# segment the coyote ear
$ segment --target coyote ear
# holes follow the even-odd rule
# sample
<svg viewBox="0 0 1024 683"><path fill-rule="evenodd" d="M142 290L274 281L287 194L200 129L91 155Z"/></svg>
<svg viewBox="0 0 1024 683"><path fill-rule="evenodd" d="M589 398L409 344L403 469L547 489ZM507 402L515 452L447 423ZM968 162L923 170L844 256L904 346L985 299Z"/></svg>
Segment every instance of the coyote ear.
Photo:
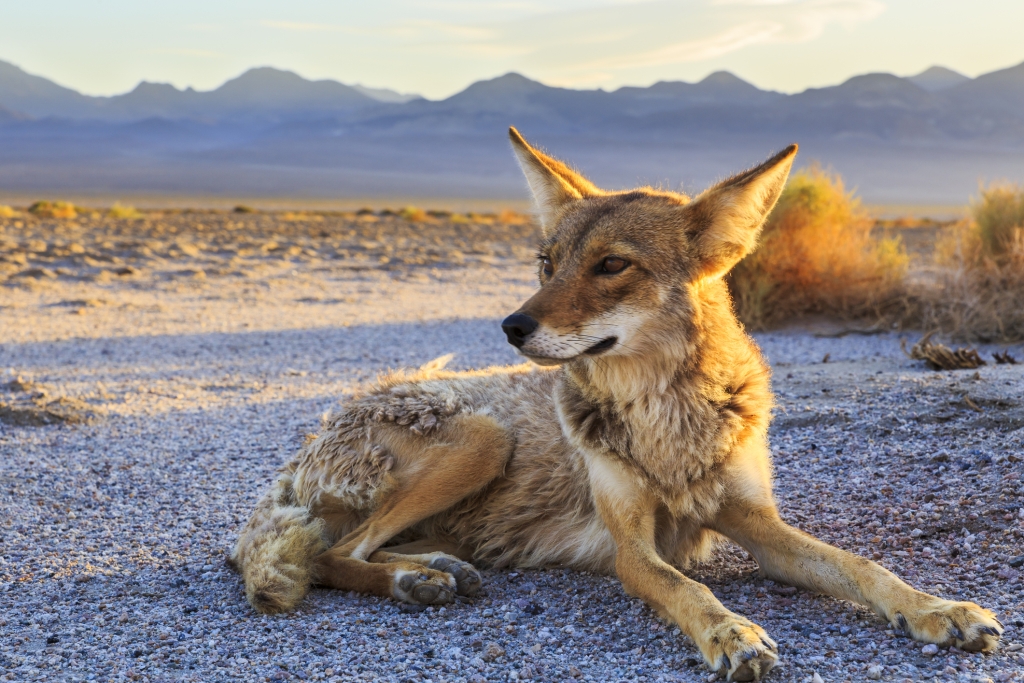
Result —
<svg viewBox="0 0 1024 683"><path fill-rule="evenodd" d="M721 277L753 249L763 224L782 193L798 148L794 143L759 166L724 181L708 189L684 208L692 216L688 231L700 263L700 278Z"/></svg>
<svg viewBox="0 0 1024 683"><path fill-rule="evenodd" d="M537 205L542 229L545 235L549 234L556 222L561 209L570 202L602 193L593 184L561 162L530 146L514 127L510 127L509 134L514 152L527 180Z"/></svg>

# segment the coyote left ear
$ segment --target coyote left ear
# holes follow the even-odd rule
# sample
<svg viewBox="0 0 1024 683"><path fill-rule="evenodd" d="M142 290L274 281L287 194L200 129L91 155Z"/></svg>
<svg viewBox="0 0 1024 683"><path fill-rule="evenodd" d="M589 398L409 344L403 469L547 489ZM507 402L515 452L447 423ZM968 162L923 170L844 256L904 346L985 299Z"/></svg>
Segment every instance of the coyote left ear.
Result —
<svg viewBox="0 0 1024 683"><path fill-rule="evenodd" d="M527 180L537 205L542 229L545 235L549 234L557 222L561 210L572 201L602 193L592 183L563 163L530 146L514 127L510 127L509 134L514 152Z"/></svg>
<svg viewBox="0 0 1024 683"><path fill-rule="evenodd" d="M705 191L684 208L691 215L689 232L700 266L699 278L721 277L754 248L762 225L781 195L798 149L794 143L757 167L726 180Z"/></svg>

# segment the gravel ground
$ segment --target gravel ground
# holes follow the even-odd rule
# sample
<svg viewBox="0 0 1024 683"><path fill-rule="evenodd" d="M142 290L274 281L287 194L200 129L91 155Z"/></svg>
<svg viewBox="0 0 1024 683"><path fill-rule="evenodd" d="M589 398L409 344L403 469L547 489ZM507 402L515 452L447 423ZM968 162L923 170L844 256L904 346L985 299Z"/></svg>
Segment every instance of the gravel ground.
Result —
<svg viewBox="0 0 1024 683"><path fill-rule="evenodd" d="M148 681L380 680L385 681L706 681L712 679L689 640L623 591L614 578L562 570L485 572L486 588L479 599L416 612L377 598L316 589L293 615L259 617L246 605L239 578L225 567L224 555L274 470L317 425L319 415L384 367L416 365L453 350L458 368L515 361L496 323L533 289L530 228L490 222L411 224L395 218L311 217L194 213L151 216L142 221L7 219L0 231L0 679L19 681L135 680ZM991 656L930 649L897 635L868 610L759 579L747 553L728 545L689 575L706 583L727 606L761 624L781 645L782 664L768 679L778 681L986 681L1024 680L1024 464L1024 365L990 365L975 371L935 373L901 355L897 335L815 337L812 328L758 336L773 366L780 404L773 430L778 498L786 519L840 547L874 558L922 589L993 608L1007 627L1001 651Z"/></svg>

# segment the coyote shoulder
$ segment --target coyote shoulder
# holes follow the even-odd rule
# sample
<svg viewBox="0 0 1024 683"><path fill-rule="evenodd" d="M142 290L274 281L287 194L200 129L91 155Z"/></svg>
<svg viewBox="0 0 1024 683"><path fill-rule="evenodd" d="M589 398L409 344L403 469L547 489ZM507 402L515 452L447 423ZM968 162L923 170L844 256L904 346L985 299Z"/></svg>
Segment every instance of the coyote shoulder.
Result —
<svg viewBox="0 0 1024 683"><path fill-rule="evenodd" d="M767 577L869 606L899 629L920 641L985 651L995 648L1003 630L993 613L970 602L952 602L917 591L878 565L818 541L781 521L773 497L767 433L772 405L768 365L733 313L723 276L754 247L761 226L783 189L797 150L793 144L759 166L717 184L695 198L645 188L626 192L604 192L565 165L531 146L512 128L511 143L536 200L543 234L538 263L539 291L501 324L508 340L532 364L459 373L445 371L440 361L409 374L394 373L332 415L280 473L253 513L230 558L244 577L247 598L257 611L271 613L293 609L313 584L368 593L413 603L440 604L480 591L478 565L529 567L558 565L617 574L627 592L640 597L694 640L708 666L731 680L759 680L777 662L777 645L761 627L725 608L708 589L680 572L724 535L749 550Z"/></svg>

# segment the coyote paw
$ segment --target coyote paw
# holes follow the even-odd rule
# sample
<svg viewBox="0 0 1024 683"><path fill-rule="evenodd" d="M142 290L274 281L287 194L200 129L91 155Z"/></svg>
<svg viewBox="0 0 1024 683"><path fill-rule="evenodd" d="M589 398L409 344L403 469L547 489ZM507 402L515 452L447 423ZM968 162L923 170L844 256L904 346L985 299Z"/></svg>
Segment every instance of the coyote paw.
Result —
<svg viewBox="0 0 1024 683"><path fill-rule="evenodd" d="M394 573L394 579L392 591L393 597L406 603L425 605L440 605L452 602L457 588L456 580L451 574L444 572L415 565L409 563L408 568L397 568Z"/></svg>
<svg viewBox="0 0 1024 683"><path fill-rule="evenodd" d="M727 681L759 681L774 667L778 659L778 650L776 644L761 627L744 618L733 615L718 624L707 632L704 640L706 647L702 649L706 662L711 669L726 677Z"/></svg>
<svg viewBox="0 0 1024 683"><path fill-rule="evenodd" d="M956 646L966 651L978 651L987 652L995 649L1004 630L994 613L971 602L956 602L935 598L921 609L895 613L891 620L893 626L919 641L946 646Z"/></svg>
<svg viewBox="0 0 1024 683"><path fill-rule="evenodd" d="M451 574L456 582L458 595L471 597L476 595L482 586L482 578L478 570L470 564L463 562L457 558L443 554L440 554L426 566L433 569Z"/></svg>

